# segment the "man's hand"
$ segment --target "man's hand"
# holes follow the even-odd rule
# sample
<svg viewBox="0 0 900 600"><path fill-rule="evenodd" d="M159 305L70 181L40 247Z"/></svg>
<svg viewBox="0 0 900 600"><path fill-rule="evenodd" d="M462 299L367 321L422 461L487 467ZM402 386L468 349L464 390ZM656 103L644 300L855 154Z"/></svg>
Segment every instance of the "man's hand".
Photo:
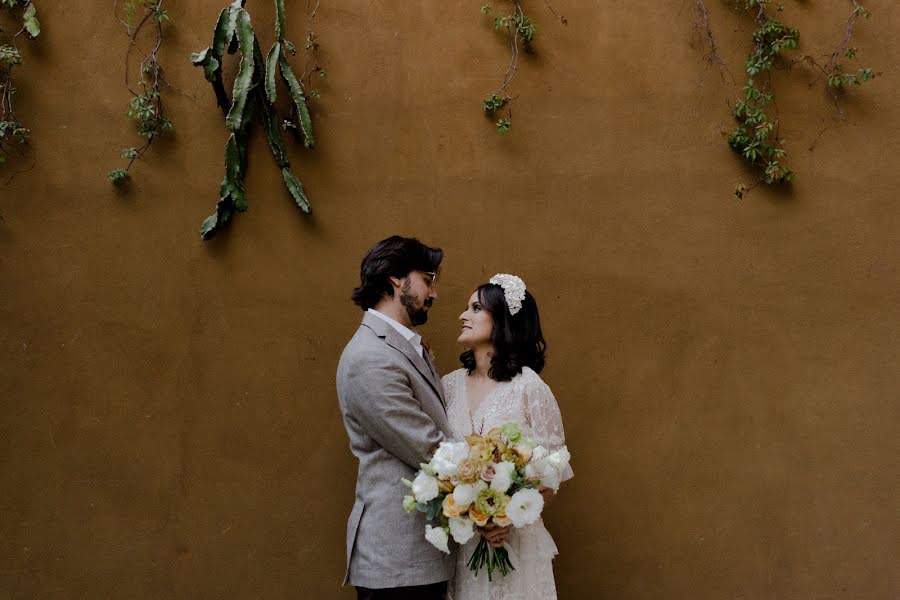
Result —
<svg viewBox="0 0 900 600"><path fill-rule="evenodd" d="M510 525L502 527L493 523L490 523L482 527L477 528L479 532L491 546L496 548L502 546L508 537L513 527Z"/></svg>

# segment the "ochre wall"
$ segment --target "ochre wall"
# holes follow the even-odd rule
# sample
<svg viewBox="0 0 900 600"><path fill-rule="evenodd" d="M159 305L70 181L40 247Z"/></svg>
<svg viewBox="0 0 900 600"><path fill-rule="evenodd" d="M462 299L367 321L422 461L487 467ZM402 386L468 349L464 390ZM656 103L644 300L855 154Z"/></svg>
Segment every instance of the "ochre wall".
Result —
<svg viewBox="0 0 900 600"><path fill-rule="evenodd" d="M221 2L172 2L161 59L172 87L163 93L175 130L136 164L130 193L117 193L104 178L122 148L139 141L123 110L128 101L121 66L126 40L106 3L38 2L45 32L23 47L17 113L34 130L31 154L0 171L0 598L352 598L340 585L356 465L347 447L333 386L336 359L361 317L348 299L363 251L390 233L414 235L447 251L439 297L424 332L444 373L457 367L456 319L472 289L498 270L521 274L539 301L550 351L545 377L560 401L577 475L546 514L561 551L555 566L561 598L900 598L898 539L900 300L898 192L900 16L892 0L870 0L874 17L858 26L859 56L884 76L850 93L841 123L809 70L778 71L779 107L797 180L790 193L759 188L741 202L729 196L736 182L753 179L719 133L732 124L726 102L732 94L692 40L691 2L553 2L569 24L559 25L540 1L525 3L539 27L538 57L525 59L515 83L514 130L500 137L480 112L480 99L495 86L507 63L504 43L478 11L481 2L324 1L317 21L328 78L314 107L318 146L312 153L291 144L293 162L315 206L307 219L291 204L259 130L252 136L248 186L250 209L212 243L198 240L198 226L216 202L226 136L213 93L188 55L206 46ZM803 51L824 54L840 40L849 2L788 2L784 19L801 27ZM707 0L723 54L739 82L752 25L717 0ZM270 2L248 2L265 47L273 39ZM305 2L288 2L289 38L303 40Z"/></svg>

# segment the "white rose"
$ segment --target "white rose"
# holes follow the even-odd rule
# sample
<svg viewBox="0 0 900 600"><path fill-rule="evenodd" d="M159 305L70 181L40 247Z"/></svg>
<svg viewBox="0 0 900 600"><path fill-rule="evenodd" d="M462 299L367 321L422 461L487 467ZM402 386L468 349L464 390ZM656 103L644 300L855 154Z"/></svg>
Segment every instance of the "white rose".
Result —
<svg viewBox="0 0 900 600"><path fill-rule="evenodd" d="M546 447L540 446L536 446L532 451L531 462L537 462L541 460L547 456L549 452Z"/></svg>
<svg viewBox="0 0 900 600"><path fill-rule="evenodd" d="M530 488L525 488L515 493L510 499L506 507L506 514L516 528L520 528L535 523L540 516L543 508L544 502L542 495L536 489Z"/></svg>
<svg viewBox="0 0 900 600"><path fill-rule="evenodd" d="M491 482L490 487L493 490L504 493L509 489L512 484L512 478L515 471L515 464L508 461L503 461L495 465L495 474Z"/></svg>
<svg viewBox="0 0 900 600"><path fill-rule="evenodd" d="M552 467L549 467L544 470L540 480L540 484L545 487L558 491L560 486L560 475L556 469Z"/></svg>
<svg viewBox="0 0 900 600"><path fill-rule="evenodd" d="M455 503L461 512L466 509L475 499L482 490L486 489L487 485L484 481L479 480L474 484L460 484L456 486L452 494Z"/></svg>
<svg viewBox="0 0 900 600"><path fill-rule="evenodd" d="M562 448L550 454L546 459L547 462L554 467L560 476L568 468L571 457L567 447L563 446Z"/></svg>
<svg viewBox="0 0 900 600"><path fill-rule="evenodd" d="M460 462L468 457L469 449L467 442L442 442L435 453L430 464L436 474L443 477L449 477L456 474Z"/></svg>
<svg viewBox="0 0 900 600"><path fill-rule="evenodd" d="M450 517L449 521L450 533L455 541L459 544L464 544L470 540L475 535L474 524L470 518L466 517Z"/></svg>
<svg viewBox="0 0 900 600"><path fill-rule="evenodd" d="M437 497L439 493L438 480L434 477L420 472L413 481L412 487L412 491L417 502L426 503Z"/></svg>
<svg viewBox="0 0 900 600"><path fill-rule="evenodd" d="M433 527L430 525L426 525L426 529L425 538L434 546L443 552L449 554L450 552L448 546L448 534L446 530L441 527Z"/></svg>

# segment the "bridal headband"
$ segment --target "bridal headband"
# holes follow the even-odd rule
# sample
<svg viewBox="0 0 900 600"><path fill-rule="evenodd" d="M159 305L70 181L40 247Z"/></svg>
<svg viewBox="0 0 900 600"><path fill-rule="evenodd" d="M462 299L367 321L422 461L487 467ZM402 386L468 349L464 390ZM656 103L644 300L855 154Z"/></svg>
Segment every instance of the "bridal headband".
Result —
<svg viewBox="0 0 900 600"><path fill-rule="evenodd" d="M524 282L520 277L510 274L500 273L490 278L489 283L500 286L504 292L505 299L511 315L517 314L522 309L522 302L525 298L526 292L526 287Z"/></svg>

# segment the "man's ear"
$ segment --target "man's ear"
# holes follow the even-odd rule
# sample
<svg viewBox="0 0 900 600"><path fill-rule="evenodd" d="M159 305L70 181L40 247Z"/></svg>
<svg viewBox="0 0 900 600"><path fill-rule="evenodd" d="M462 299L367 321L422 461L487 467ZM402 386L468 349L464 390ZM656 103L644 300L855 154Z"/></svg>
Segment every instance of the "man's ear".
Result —
<svg viewBox="0 0 900 600"><path fill-rule="evenodd" d="M398 289L402 287L402 278L400 278L393 276L389 276L389 281L394 288Z"/></svg>

